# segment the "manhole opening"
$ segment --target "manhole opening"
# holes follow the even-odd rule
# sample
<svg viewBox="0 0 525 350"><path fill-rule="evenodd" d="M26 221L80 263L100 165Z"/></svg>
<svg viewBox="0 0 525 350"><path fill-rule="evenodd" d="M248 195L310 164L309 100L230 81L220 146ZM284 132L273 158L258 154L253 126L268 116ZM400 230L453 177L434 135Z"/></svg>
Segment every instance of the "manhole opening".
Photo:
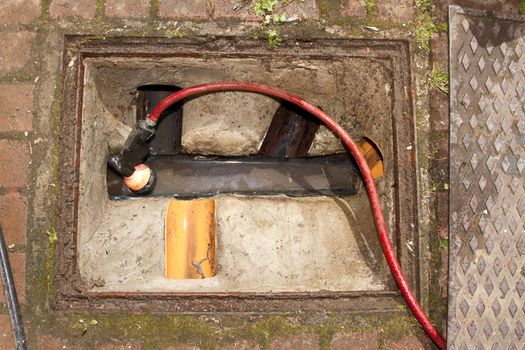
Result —
<svg viewBox="0 0 525 350"><path fill-rule="evenodd" d="M66 83L75 92L66 96L63 123L72 122L79 138L64 138L64 144L78 146L62 158L62 166L71 168L75 176L62 176L60 180L66 190L60 210L69 213L72 219L63 223L64 235L69 235L60 248L63 258L59 264L59 287L72 280L81 281L77 291L69 294L73 300L78 293L93 295L92 303L122 294L128 301L148 295L158 302L166 295L210 298L209 303L224 305L224 295L235 297L258 295L262 298L323 298L330 295L344 298L362 294L383 300L393 293L393 284L378 244L365 192L347 189L348 179L339 184L340 192L334 184L339 170L352 163L349 159L335 161L344 151L339 141L324 127L304 128L301 140L311 137L311 143L297 151L300 157L288 157L285 147L268 147L277 142L267 140L283 106L277 101L264 96L232 92L200 97L172 109L161 134L149 144L153 160L163 164L167 179L164 193L135 199L110 184L118 177L109 171L106 162L109 154L120 148L132 125L146 115L153 101L181 88L212 81L254 81L284 89L311 101L333 116L357 139L365 136L378 141L383 153L386 174L378 182L383 207L403 265L408 267L409 278L416 282L417 266L412 251L417 251L417 232L415 172L411 153L404 149L414 144L413 117L408 90L410 68L406 43L397 41L325 40L313 43L299 43L278 53L262 49L251 42L220 38L213 42L167 41L160 39L155 47L158 57L151 57L151 42L128 38L84 41L82 37L68 37L65 59L77 58L72 66L65 65ZM185 198L213 196L216 202L216 275L203 279L175 280L165 277L164 230L167 202L178 195ZM325 189L321 184L309 185L316 175L305 170L312 159L328 159L333 173L324 173ZM302 183L290 176L297 188L277 180L286 166L304 167ZM257 164L260 160L277 162L257 175ZM224 168L227 162L242 164L250 169ZM73 207L64 204L69 195L73 200ZM71 249L75 254L63 255L64 249ZM259 187L253 192L249 178ZM238 179L244 173L253 175ZM203 188L213 182L214 188Z"/></svg>

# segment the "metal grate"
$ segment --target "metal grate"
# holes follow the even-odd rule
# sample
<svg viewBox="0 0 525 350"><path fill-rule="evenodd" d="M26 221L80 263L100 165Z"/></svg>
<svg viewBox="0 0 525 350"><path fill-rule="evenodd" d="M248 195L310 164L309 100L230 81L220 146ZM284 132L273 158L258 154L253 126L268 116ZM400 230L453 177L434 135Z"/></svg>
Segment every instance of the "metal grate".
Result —
<svg viewBox="0 0 525 350"><path fill-rule="evenodd" d="M450 263L448 345L450 349L525 349L525 109L525 21L518 17L503 17L483 12L450 7L450 70L451 82L450 153Z"/></svg>

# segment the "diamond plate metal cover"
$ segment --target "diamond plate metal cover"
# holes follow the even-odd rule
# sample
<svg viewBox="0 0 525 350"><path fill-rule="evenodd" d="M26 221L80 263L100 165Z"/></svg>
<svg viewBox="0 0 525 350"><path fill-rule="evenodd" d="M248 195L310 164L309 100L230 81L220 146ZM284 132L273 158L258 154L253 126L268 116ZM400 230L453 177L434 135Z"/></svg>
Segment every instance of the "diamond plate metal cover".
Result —
<svg viewBox="0 0 525 350"><path fill-rule="evenodd" d="M450 258L448 344L450 349L525 349L525 109L525 23L522 17L497 16L484 12L450 7L450 101L451 105L450 126Z"/></svg>

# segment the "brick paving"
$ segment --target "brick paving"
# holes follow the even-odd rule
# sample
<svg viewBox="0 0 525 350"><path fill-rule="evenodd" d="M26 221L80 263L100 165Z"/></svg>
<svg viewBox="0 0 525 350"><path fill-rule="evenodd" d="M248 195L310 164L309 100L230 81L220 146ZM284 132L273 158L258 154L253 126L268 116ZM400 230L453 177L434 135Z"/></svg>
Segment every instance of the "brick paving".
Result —
<svg viewBox="0 0 525 350"><path fill-rule="evenodd" d="M149 17L150 7L150 0L106 0L106 15L111 17L128 18L145 18Z"/></svg>
<svg viewBox="0 0 525 350"><path fill-rule="evenodd" d="M165 0L160 3L159 10L159 17L169 19L206 19L209 17L208 8L209 2L206 0L195 0L191 2L186 2L183 0ZM209 6L215 6L216 2L212 2Z"/></svg>
<svg viewBox="0 0 525 350"><path fill-rule="evenodd" d="M17 1L5 0L0 5L0 26L12 24L22 25L26 25L34 21L40 17L41 11L41 0L21 0Z"/></svg>
<svg viewBox="0 0 525 350"><path fill-rule="evenodd" d="M2 41L0 41L0 75L14 72L24 67L29 61L31 57L31 46L35 37L35 33L23 30L16 32L7 32L2 34Z"/></svg>
<svg viewBox="0 0 525 350"><path fill-rule="evenodd" d="M32 84L21 83L23 84L0 84L0 106L2 106L0 124L0 132L23 131L32 131L33 103L33 92L34 88Z"/></svg>
<svg viewBox="0 0 525 350"><path fill-rule="evenodd" d="M7 245L16 244L26 244L27 217L28 205L27 200L24 196L17 192L9 192L0 196L0 222L1 222L5 240Z"/></svg>
<svg viewBox="0 0 525 350"><path fill-rule="evenodd" d="M52 0L49 10L50 18L56 19L70 17L76 17L85 19L89 19L94 17L96 10L97 5L97 1L95 0L70 1L66 0Z"/></svg>

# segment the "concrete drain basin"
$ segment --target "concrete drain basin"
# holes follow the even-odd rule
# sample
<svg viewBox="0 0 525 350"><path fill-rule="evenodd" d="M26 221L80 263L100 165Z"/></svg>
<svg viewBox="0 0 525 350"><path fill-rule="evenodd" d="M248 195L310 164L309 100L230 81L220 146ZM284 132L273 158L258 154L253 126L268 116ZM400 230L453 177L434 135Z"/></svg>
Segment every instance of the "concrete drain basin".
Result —
<svg viewBox="0 0 525 350"><path fill-rule="evenodd" d="M57 260L58 306L110 308L122 304L195 311L218 310L268 310L278 308L285 302L288 306L308 304L312 307L329 304L339 308L385 307L396 293L377 239L366 194L363 190L350 192L252 193L205 193L216 200L216 274L211 278L181 280L164 278L165 248L164 228L167 204L177 193L133 198L112 196L107 164L108 155L121 147L131 127L140 115L136 89L152 84L175 85L182 88L211 81L253 81L287 90L312 102L337 119L356 139L364 135L377 141L383 153L386 174L378 181L382 204L399 257L409 279L417 289L418 232L417 228L414 117L412 108L410 68L407 43L402 41L332 40L287 43L276 52L249 40L230 38L180 40L125 38L99 39L72 35L66 38L64 58L64 109L61 121L62 143L60 182L60 241ZM280 102L267 97L251 94L229 92L205 96L187 102L182 106L178 153L190 157L232 157L247 159L258 154ZM345 152L335 136L320 126L305 157L331 157Z"/></svg>

